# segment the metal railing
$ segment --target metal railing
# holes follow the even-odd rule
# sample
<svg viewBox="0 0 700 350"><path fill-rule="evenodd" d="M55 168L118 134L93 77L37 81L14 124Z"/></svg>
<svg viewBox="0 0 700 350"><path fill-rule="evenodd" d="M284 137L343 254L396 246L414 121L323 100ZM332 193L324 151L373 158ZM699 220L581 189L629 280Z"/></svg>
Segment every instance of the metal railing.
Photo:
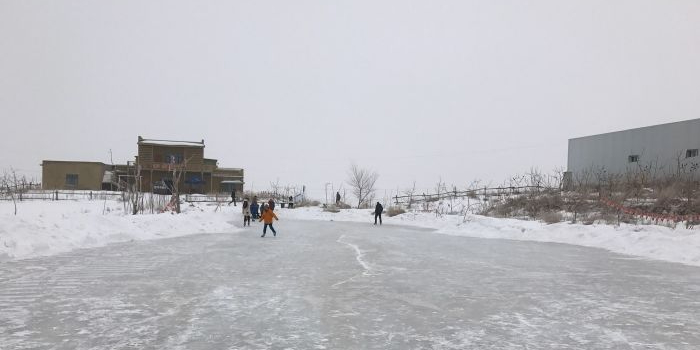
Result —
<svg viewBox="0 0 700 350"><path fill-rule="evenodd" d="M120 199L124 197L124 192L114 191L100 191L78 190L27 190L10 193L6 192L0 192L0 200L12 200L12 195L14 195L14 199L18 201L31 200L43 200L47 201L70 200L93 200L116 199Z"/></svg>

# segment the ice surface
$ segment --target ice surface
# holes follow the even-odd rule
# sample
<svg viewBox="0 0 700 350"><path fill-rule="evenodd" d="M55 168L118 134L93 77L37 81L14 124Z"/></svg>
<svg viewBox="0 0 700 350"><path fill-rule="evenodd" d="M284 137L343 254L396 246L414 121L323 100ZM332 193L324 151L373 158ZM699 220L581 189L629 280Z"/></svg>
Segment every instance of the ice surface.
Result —
<svg viewBox="0 0 700 350"><path fill-rule="evenodd" d="M126 242L47 257L4 262L0 267L0 343L3 349L287 349L696 349L700 347L700 269L692 266L639 259L581 246L534 242L457 237L414 228L353 223L287 220L281 215L277 237L259 238L261 225L230 233L195 235L157 240Z"/></svg>

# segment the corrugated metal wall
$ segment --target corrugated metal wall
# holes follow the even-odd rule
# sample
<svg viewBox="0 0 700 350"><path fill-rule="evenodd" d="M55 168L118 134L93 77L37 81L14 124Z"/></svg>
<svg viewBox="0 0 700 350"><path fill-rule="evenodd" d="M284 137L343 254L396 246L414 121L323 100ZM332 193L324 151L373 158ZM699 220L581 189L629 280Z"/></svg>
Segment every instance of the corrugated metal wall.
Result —
<svg viewBox="0 0 700 350"><path fill-rule="evenodd" d="M603 168L612 173L623 173L627 171L650 165L656 166L665 173L676 171L679 158L682 163L700 163L700 157L685 158L687 149L700 149L700 119L691 120L615 132L585 137L570 139L568 147L568 170L574 174L579 174L584 171L595 171ZM630 162L629 156L638 156L638 162Z"/></svg>

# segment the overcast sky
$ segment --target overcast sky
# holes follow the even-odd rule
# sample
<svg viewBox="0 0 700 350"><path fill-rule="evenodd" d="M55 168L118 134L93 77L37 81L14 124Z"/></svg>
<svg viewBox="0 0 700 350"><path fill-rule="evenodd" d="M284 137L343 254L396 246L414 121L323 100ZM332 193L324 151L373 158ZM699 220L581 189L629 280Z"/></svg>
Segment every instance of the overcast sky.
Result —
<svg viewBox="0 0 700 350"><path fill-rule="evenodd" d="M535 166L547 170L566 166L567 138L700 117L700 0L470 1L56 1L0 0L0 113L2 133L0 141L0 169L12 167L39 178L42 159L110 162L109 149L118 164L134 158L138 135L156 139L206 140L205 157L218 159L220 166L245 168L247 188L262 189L278 179L281 184L304 184L320 198L326 182L343 183L351 162L378 171L380 193L417 182L419 187L433 187L440 177L449 184L465 186L475 179L497 182Z"/></svg>

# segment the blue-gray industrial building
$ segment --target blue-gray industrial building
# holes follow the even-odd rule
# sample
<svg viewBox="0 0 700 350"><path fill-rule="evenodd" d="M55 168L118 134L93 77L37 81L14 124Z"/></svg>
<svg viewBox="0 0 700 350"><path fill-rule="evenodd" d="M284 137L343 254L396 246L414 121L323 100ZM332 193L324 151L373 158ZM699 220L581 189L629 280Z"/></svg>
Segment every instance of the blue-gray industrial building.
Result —
<svg viewBox="0 0 700 350"><path fill-rule="evenodd" d="M686 172L700 161L698 150L700 146L700 119L688 120L607 133L570 139L568 143L568 156L567 175L574 177L584 173L594 173L603 170L608 173L619 174L646 168L651 168L659 176L678 173L679 166Z"/></svg>

